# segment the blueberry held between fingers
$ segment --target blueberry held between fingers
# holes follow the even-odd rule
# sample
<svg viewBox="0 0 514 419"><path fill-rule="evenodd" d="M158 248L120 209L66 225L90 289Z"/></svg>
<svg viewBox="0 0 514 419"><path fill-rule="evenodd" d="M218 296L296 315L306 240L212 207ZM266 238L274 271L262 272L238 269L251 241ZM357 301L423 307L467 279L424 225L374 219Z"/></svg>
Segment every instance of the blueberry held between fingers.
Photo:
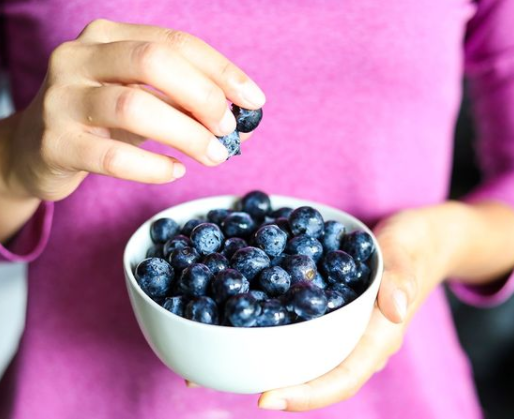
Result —
<svg viewBox="0 0 514 419"><path fill-rule="evenodd" d="M289 304L296 315L305 320L309 320L323 315L327 310L328 301L324 291L310 282L299 282L291 287L288 292Z"/></svg>
<svg viewBox="0 0 514 419"><path fill-rule="evenodd" d="M181 234L186 236L189 237L193 229L198 225L205 222L204 220L198 219L191 219L185 223L181 230Z"/></svg>
<svg viewBox="0 0 514 419"><path fill-rule="evenodd" d="M190 238L194 246L201 255L207 255L211 253L217 252L221 247L223 243L224 238L223 234L217 224L211 223L202 223L197 226L192 230Z"/></svg>
<svg viewBox="0 0 514 419"><path fill-rule="evenodd" d="M257 319L257 326L262 327L269 327L282 325L288 323L288 314L286 309L279 300L275 299L260 302L261 308L261 312Z"/></svg>
<svg viewBox="0 0 514 419"><path fill-rule="evenodd" d="M323 270L329 283L343 283L350 285L357 282L357 268L355 262L351 256L343 251L337 250L326 254L321 263Z"/></svg>
<svg viewBox="0 0 514 419"><path fill-rule="evenodd" d="M228 237L247 237L253 233L255 229L255 222L249 214L244 212L233 212L225 218L222 224L222 229L224 234Z"/></svg>
<svg viewBox="0 0 514 419"><path fill-rule="evenodd" d="M231 267L240 271L250 282L264 269L270 267L270 260L267 254L259 248L249 246L236 251L236 252L231 259Z"/></svg>
<svg viewBox="0 0 514 419"><path fill-rule="evenodd" d="M207 266L214 276L220 272L226 270L229 266L229 262L227 258L223 255L219 253L211 253L203 258L202 263Z"/></svg>
<svg viewBox="0 0 514 419"><path fill-rule="evenodd" d="M212 274L205 264L195 263L184 269L177 283L179 292L188 297L198 297L206 295L212 279Z"/></svg>
<svg viewBox="0 0 514 419"><path fill-rule="evenodd" d="M200 259L200 255L199 254L194 247L185 247L183 248L179 248L172 252L168 259L172 267L179 271L183 270Z"/></svg>
<svg viewBox="0 0 514 419"><path fill-rule="evenodd" d="M218 139L228 151L228 156L227 161L231 157L238 155L241 155L241 144L239 134L237 130L229 134L221 137L217 137Z"/></svg>
<svg viewBox="0 0 514 419"><path fill-rule="evenodd" d="M271 204L269 196L265 193L261 191L251 191L242 198L240 203L242 211L247 213L256 220L261 221L270 213L271 209Z"/></svg>
<svg viewBox="0 0 514 419"><path fill-rule="evenodd" d="M236 327L251 327L256 326L258 318L261 312L261 307L258 301L254 297L247 293L248 294L240 294L230 297L225 304L225 315L231 324Z"/></svg>
<svg viewBox="0 0 514 419"><path fill-rule="evenodd" d="M282 266L286 272L290 275L291 279L291 285L301 281L313 281L317 273L317 268L316 264L313 259L308 256L304 255L290 255L285 258L282 264Z"/></svg>
<svg viewBox="0 0 514 419"><path fill-rule="evenodd" d="M211 284L211 293L213 298L218 304L222 304L230 297L239 294L248 292L250 288L250 285L248 281L239 271L232 269L226 269L215 276Z"/></svg>
<svg viewBox="0 0 514 419"><path fill-rule="evenodd" d="M186 306L184 316L186 318L198 322L208 324L219 324L219 315L217 306L215 302L209 297L204 296L196 299L191 300Z"/></svg>
<svg viewBox="0 0 514 419"><path fill-rule="evenodd" d="M172 313L182 317L184 316L185 307L189 300L186 297L182 296L173 296L175 297L170 297L165 299L163 306L164 308Z"/></svg>
<svg viewBox="0 0 514 419"><path fill-rule="evenodd" d="M248 246L247 242L243 239L238 237L232 237L230 238L229 238L225 241L222 253L227 259L231 259L231 258L236 251L244 247Z"/></svg>
<svg viewBox="0 0 514 419"><path fill-rule="evenodd" d="M191 240L186 236L182 235L176 235L171 239L166 242L163 247L163 253L165 258L167 259L171 253L175 250L181 248L188 247L192 246Z"/></svg>
<svg viewBox="0 0 514 419"><path fill-rule="evenodd" d="M294 236L304 234L318 239L323 234L324 228L324 221L322 215L314 208L307 206L302 206L292 211L288 219L291 230Z"/></svg>
<svg viewBox="0 0 514 419"><path fill-rule="evenodd" d="M277 256L281 254L284 250L286 246L287 240L287 236L278 226L274 225L267 225L259 228L254 236L254 242L255 246L263 250L270 256Z"/></svg>
<svg viewBox="0 0 514 419"><path fill-rule="evenodd" d="M323 235L320 240L323 246L325 252L328 252L340 249L342 241L344 237L346 230L345 226L339 222L331 220L324 223L324 231Z"/></svg>
<svg viewBox="0 0 514 419"><path fill-rule="evenodd" d="M162 218L155 221L151 224L150 231L151 238L154 243L164 243L170 239L178 233L180 228L177 222L170 218Z"/></svg>
<svg viewBox="0 0 514 419"><path fill-rule="evenodd" d="M237 125L236 130L244 133L248 133L256 129L262 119L263 113L262 109L252 110L245 109L240 107L236 105L232 105L232 112L235 116Z"/></svg>
<svg viewBox="0 0 514 419"><path fill-rule="evenodd" d="M346 235L342 245L342 249L353 257L357 261L366 262L375 250L373 240L371 236L367 232L363 231L356 231L347 235Z"/></svg>
<svg viewBox="0 0 514 419"><path fill-rule="evenodd" d="M300 254L305 255L310 257L317 263L323 255L323 246L318 240L313 237L308 236L304 234L299 235L294 237L287 243L286 249L286 253L291 255Z"/></svg>
<svg viewBox="0 0 514 419"><path fill-rule="evenodd" d="M259 274L258 281L259 286L269 295L273 297L281 295L287 292L290 286L291 282L291 278L289 274L282 268L278 266L270 267L265 269Z"/></svg>
<svg viewBox="0 0 514 419"><path fill-rule="evenodd" d="M159 258L147 258L138 264L135 270L135 277L137 282L143 291L152 299L159 299L165 297L170 289L174 276L174 272L170 264L163 259Z"/></svg>

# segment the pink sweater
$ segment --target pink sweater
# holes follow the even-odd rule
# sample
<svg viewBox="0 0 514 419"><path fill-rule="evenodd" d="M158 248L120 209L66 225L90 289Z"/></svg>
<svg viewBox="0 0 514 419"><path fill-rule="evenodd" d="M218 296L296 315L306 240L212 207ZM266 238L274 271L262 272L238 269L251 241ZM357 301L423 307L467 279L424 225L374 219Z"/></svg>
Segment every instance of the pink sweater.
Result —
<svg viewBox="0 0 514 419"><path fill-rule="evenodd" d="M7 249L0 247L4 259L30 261L27 326L14 367L14 392L0 394L0 406L10 397L13 419L53 418L257 419L290 417L285 413L257 410L255 396L234 395L203 389L187 389L181 379L161 364L145 342L132 313L123 280L122 251L129 236L142 221L163 208L198 197L230 193L241 194L253 188L311 199L347 210L371 224L399 209L442 202L447 196L452 150L452 137L461 95L461 80L466 69L471 80L480 137L479 156L488 183L475 192L474 199L491 198L514 204L514 2L509 0L441 0L393 1L371 0L321 1L135 0L130 2L82 0L4 0L0 12L5 25L3 65L9 70L16 107L21 110L34 96L45 74L48 55L61 42L76 37L85 24L97 17L161 25L188 31L210 43L251 74L267 94L264 120L254 138L243 146L243 155L213 170L186 159L188 173L184 179L166 186L150 186L90 175L72 196L54 205L46 203ZM350 400L319 411L294 415L300 418L392 419L481 418L469 366L458 342L442 288L435 291L413 319L401 351ZM486 298L474 290L458 287L461 296L474 303L496 303L511 294L512 279L497 293ZM165 149L152 143L151 149Z"/></svg>

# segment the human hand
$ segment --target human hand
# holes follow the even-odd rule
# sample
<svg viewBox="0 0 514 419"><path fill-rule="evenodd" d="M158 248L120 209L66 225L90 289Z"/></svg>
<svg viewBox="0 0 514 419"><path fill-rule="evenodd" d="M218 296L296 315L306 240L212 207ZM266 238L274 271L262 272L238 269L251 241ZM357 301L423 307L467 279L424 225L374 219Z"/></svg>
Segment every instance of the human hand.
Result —
<svg viewBox="0 0 514 419"><path fill-rule="evenodd" d="M327 406L352 397L374 374L385 366L389 358L401 347L405 331L409 320L430 291L445 278L448 267L448 253L444 252L438 230L434 225L435 220L444 224L444 220L439 220L439 208L429 208L402 212L380 223L375 230L376 235L383 253L385 269L376 304L373 310L370 322L363 336L354 350L339 366L321 377L301 385L269 391L261 395L259 402L261 408L292 411L305 411Z"/></svg>
<svg viewBox="0 0 514 419"><path fill-rule="evenodd" d="M258 109L265 103L264 93L239 68L202 41L186 33L151 26L133 25L97 20L88 25L76 40L62 44L52 53L46 78L38 94L29 107L14 118L15 124L2 165L5 178L4 187L12 195L58 201L73 192L89 172L147 183L167 183L184 175L185 167L175 158L147 151L137 147L148 137L186 154L205 165L212 166L227 160L227 151L216 138L234 131L236 123L227 105L227 100L247 109Z"/></svg>

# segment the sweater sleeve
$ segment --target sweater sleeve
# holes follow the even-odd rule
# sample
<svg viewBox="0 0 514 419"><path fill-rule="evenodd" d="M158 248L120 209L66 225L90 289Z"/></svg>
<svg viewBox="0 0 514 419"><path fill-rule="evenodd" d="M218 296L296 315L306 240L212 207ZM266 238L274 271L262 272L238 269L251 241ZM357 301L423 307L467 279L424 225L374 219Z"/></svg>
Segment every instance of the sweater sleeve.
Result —
<svg viewBox="0 0 514 419"><path fill-rule="evenodd" d="M514 207L514 0L478 0L476 13L469 22L465 43L465 70L469 85L477 132L477 159L483 175L484 181L464 199L469 202L492 200L498 201ZM456 282L450 284L452 291L464 302L479 306L490 306L498 304L509 298L514 292L514 272L509 277L500 280L493 284L481 287L469 286Z"/></svg>
<svg viewBox="0 0 514 419"><path fill-rule="evenodd" d="M54 204L49 202L43 202L39 207L33 216L11 241L5 245L0 245L0 261L19 262L30 262L36 259L43 251L48 241L50 233L53 218Z"/></svg>

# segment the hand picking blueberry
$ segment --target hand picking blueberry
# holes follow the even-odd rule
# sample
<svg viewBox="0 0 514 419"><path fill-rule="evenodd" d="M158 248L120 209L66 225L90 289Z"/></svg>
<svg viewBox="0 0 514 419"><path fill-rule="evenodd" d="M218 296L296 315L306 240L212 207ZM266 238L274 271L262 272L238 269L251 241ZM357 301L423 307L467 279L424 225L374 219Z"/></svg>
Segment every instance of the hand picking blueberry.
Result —
<svg viewBox="0 0 514 419"><path fill-rule="evenodd" d="M366 231L357 231L347 234L346 226L337 221L329 220L325 222L320 212L311 206L295 208L282 207L274 210L268 195L261 191L251 191L244 196L234 208L215 208L186 222L182 227L171 218L160 218L151 224L149 234L153 244L146 251L147 257L136 266L134 273L137 283L146 294L165 309L184 318L207 324L240 327L270 327L310 320L343 307L357 298L369 287L372 276L371 263L375 247L373 239Z"/></svg>
<svg viewBox="0 0 514 419"><path fill-rule="evenodd" d="M232 105L232 112L235 116L237 125L236 130L243 133L248 133L256 129L262 119L263 113L262 109L252 110L248 110L240 107L236 105Z"/></svg>
<svg viewBox="0 0 514 419"><path fill-rule="evenodd" d="M217 137L218 139L228 151L228 156L227 161L231 157L241 154L241 145L239 133L237 130L229 134L221 137Z"/></svg>

